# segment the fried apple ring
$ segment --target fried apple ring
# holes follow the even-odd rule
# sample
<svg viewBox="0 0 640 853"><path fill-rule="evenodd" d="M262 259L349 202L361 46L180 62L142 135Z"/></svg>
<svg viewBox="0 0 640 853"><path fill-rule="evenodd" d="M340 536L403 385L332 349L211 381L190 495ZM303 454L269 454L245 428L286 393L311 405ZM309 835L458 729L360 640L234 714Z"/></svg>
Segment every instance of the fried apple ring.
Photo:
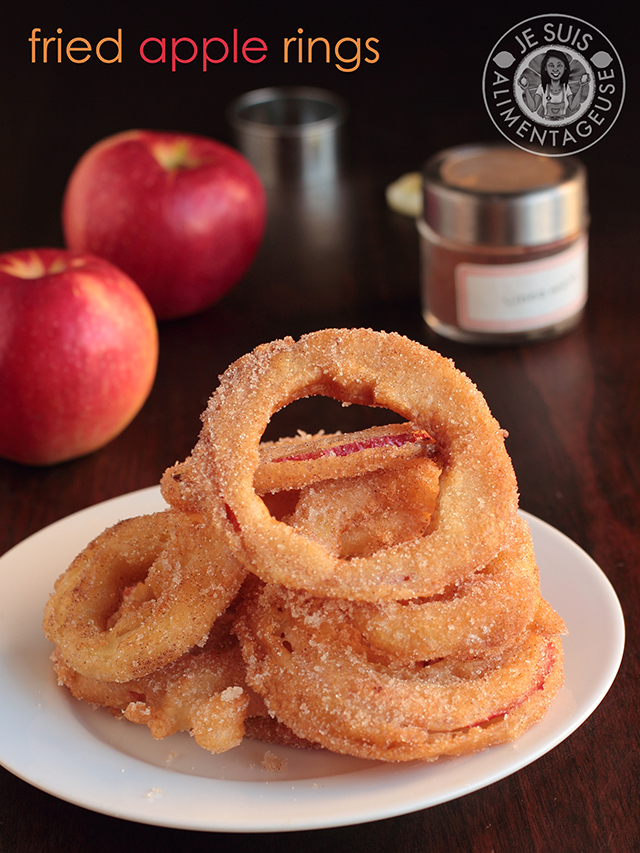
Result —
<svg viewBox="0 0 640 853"><path fill-rule="evenodd" d="M260 442L260 463L254 479L254 487L258 495L262 496L300 489L325 480L353 476L382 468L398 460L411 459L434 454L435 442L425 431L416 428L411 424L403 423L369 428L358 432L309 435L304 433L272 442ZM191 458L173 465L164 472L161 481L161 490L164 498L173 507L189 511L197 511L201 503L197 494L189 489L189 468L192 463Z"/></svg>
<svg viewBox="0 0 640 853"><path fill-rule="evenodd" d="M247 572L229 551L213 528L198 515L168 510L122 521L102 533L81 552L57 581L45 609L43 626L46 636L59 648L59 654L66 664L82 675L104 681L123 682L144 677L176 660L193 646L204 643L214 622L235 596Z"/></svg>
<svg viewBox="0 0 640 853"><path fill-rule="evenodd" d="M68 688L74 697L94 706L105 706L116 716L121 716L134 723L146 725L155 739L162 739L179 731L189 731L199 745L213 753L220 753L239 745L245 733L245 722L252 703L251 694L244 681L244 666L237 642L227 630L223 632L213 631L204 648L197 648L165 667L143 678L122 683L101 681L81 675L66 664L57 648L51 656L59 684ZM252 701L260 711L260 702Z"/></svg>
<svg viewBox="0 0 640 853"><path fill-rule="evenodd" d="M299 489L325 480L355 476L386 467L397 461L422 457L435 451L435 440L425 432L408 423L373 427L355 433L308 436L303 434L292 438L284 438L274 442L260 442L260 463L254 479L254 490L260 495L286 490Z"/></svg>
<svg viewBox="0 0 640 853"><path fill-rule="evenodd" d="M342 602L319 599L269 584L247 597L234 624L247 667L247 682L261 695L271 714L299 737L309 739L334 752L387 761L433 760L443 755L460 755L515 738L542 717L562 683L562 649L553 618L548 620L545 604L519 644L495 661L446 659L427 665L422 661L403 667L372 651L346 617Z"/></svg>
<svg viewBox="0 0 640 853"><path fill-rule="evenodd" d="M437 500L439 478L442 471L431 458L418 458L396 462L388 468L353 477L324 481L302 490L291 515L283 519L298 531L321 544L329 552L344 558L369 555L378 550L425 535Z"/></svg>
<svg viewBox="0 0 640 853"><path fill-rule="evenodd" d="M433 595L487 564L506 545L515 521L518 498L515 475L504 445L504 434L489 411L486 401L470 380L442 356L398 334L354 329L326 330L305 335L297 342L290 338L263 345L232 364L224 374L203 416L203 427L189 466L190 489L200 495L203 513L218 523L231 550L262 579L322 595L372 601ZM343 402L388 408L434 437L443 466L438 498L427 534L414 540L361 557L348 560L328 553L323 547L272 516L254 489L254 480L260 461L259 443L272 414L297 399L316 395L330 396Z"/></svg>
<svg viewBox="0 0 640 853"><path fill-rule="evenodd" d="M516 644L531 622L540 603L539 576L528 526L521 520L511 543L485 568L465 579L444 594L434 598L401 602L391 601L377 603L355 602L350 610L350 618L367 642L404 661L431 660L442 657L473 658L489 658Z"/></svg>
<svg viewBox="0 0 640 853"><path fill-rule="evenodd" d="M297 737L289 728L272 717L265 711L264 715L256 715L248 717L245 721L245 734L247 738L259 740L266 743L302 749L317 749L321 748L319 744Z"/></svg>

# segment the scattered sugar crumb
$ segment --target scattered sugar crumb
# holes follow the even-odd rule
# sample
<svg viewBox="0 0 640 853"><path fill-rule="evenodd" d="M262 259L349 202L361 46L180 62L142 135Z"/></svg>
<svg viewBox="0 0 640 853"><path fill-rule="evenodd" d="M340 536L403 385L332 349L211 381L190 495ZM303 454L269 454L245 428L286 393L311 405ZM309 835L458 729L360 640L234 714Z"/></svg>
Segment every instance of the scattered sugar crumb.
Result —
<svg viewBox="0 0 640 853"><path fill-rule="evenodd" d="M232 686L225 689L220 695L221 700L226 702L230 702L236 699L241 697L243 693L242 687L238 686Z"/></svg>
<svg viewBox="0 0 640 853"><path fill-rule="evenodd" d="M150 799L153 799L157 797L161 797L162 795L162 789L158 788L152 788L147 792L146 797Z"/></svg>
<svg viewBox="0 0 640 853"><path fill-rule="evenodd" d="M266 751L261 762L262 767L269 772L280 772L286 769L288 763L286 759L282 759L280 758L270 751Z"/></svg>

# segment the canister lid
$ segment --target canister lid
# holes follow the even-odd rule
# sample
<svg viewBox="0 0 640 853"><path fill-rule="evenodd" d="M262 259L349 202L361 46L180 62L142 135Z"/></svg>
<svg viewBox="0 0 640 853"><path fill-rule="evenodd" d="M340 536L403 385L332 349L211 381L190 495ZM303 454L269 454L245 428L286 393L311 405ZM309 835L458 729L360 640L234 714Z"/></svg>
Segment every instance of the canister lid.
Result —
<svg viewBox="0 0 640 853"><path fill-rule="evenodd" d="M578 233L588 222L586 171L581 162L572 156L559 158L533 154L510 145L473 145L444 150L429 160L424 169L424 219L431 229L443 238L468 245L535 246L554 242Z"/></svg>

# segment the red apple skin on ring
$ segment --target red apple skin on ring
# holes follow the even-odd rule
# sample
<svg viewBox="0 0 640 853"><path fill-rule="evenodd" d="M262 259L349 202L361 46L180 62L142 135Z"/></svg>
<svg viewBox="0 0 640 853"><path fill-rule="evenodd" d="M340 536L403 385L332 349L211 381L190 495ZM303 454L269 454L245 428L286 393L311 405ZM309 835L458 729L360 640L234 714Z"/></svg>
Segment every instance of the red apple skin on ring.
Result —
<svg viewBox="0 0 640 853"><path fill-rule="evenodd" d="M66 245L74 251L89 252L105 258L126 272L145 292L159 320L195 314L215 303L239 281L251 264L263 239L266 217L266 199L262 182L252 166L239 152L219 142L201 136L145 130L131 130L106 138L89 149L78 161L68 181L63 202L62 218Z"/></svg>
<svg viewBox="0 0 640 853"><path fill-rule="evenodd" d="M101 448L125 429L146 401L155 379L158 359L158 332L155 316L143 292L128 276L103 259L58 249L30 249L0 255L0 456L27 465L49 465L82 456Z"/></svg>

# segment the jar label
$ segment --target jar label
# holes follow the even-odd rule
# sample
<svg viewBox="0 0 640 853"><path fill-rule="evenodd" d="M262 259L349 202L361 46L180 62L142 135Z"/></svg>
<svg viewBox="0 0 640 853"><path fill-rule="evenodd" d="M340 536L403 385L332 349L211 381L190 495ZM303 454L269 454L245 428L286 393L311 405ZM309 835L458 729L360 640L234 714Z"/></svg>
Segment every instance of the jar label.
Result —
<svg viewBox="0 0 640 853"><path fill-rule="evenodd" d="M543 259L512 264L487 265L464 263L458 264L455 271L457 315L459 327L466 330L484 332L515 332L543 328L569 318L583 307L587 299L587 238L582 238L569 248Z"/></svg>

